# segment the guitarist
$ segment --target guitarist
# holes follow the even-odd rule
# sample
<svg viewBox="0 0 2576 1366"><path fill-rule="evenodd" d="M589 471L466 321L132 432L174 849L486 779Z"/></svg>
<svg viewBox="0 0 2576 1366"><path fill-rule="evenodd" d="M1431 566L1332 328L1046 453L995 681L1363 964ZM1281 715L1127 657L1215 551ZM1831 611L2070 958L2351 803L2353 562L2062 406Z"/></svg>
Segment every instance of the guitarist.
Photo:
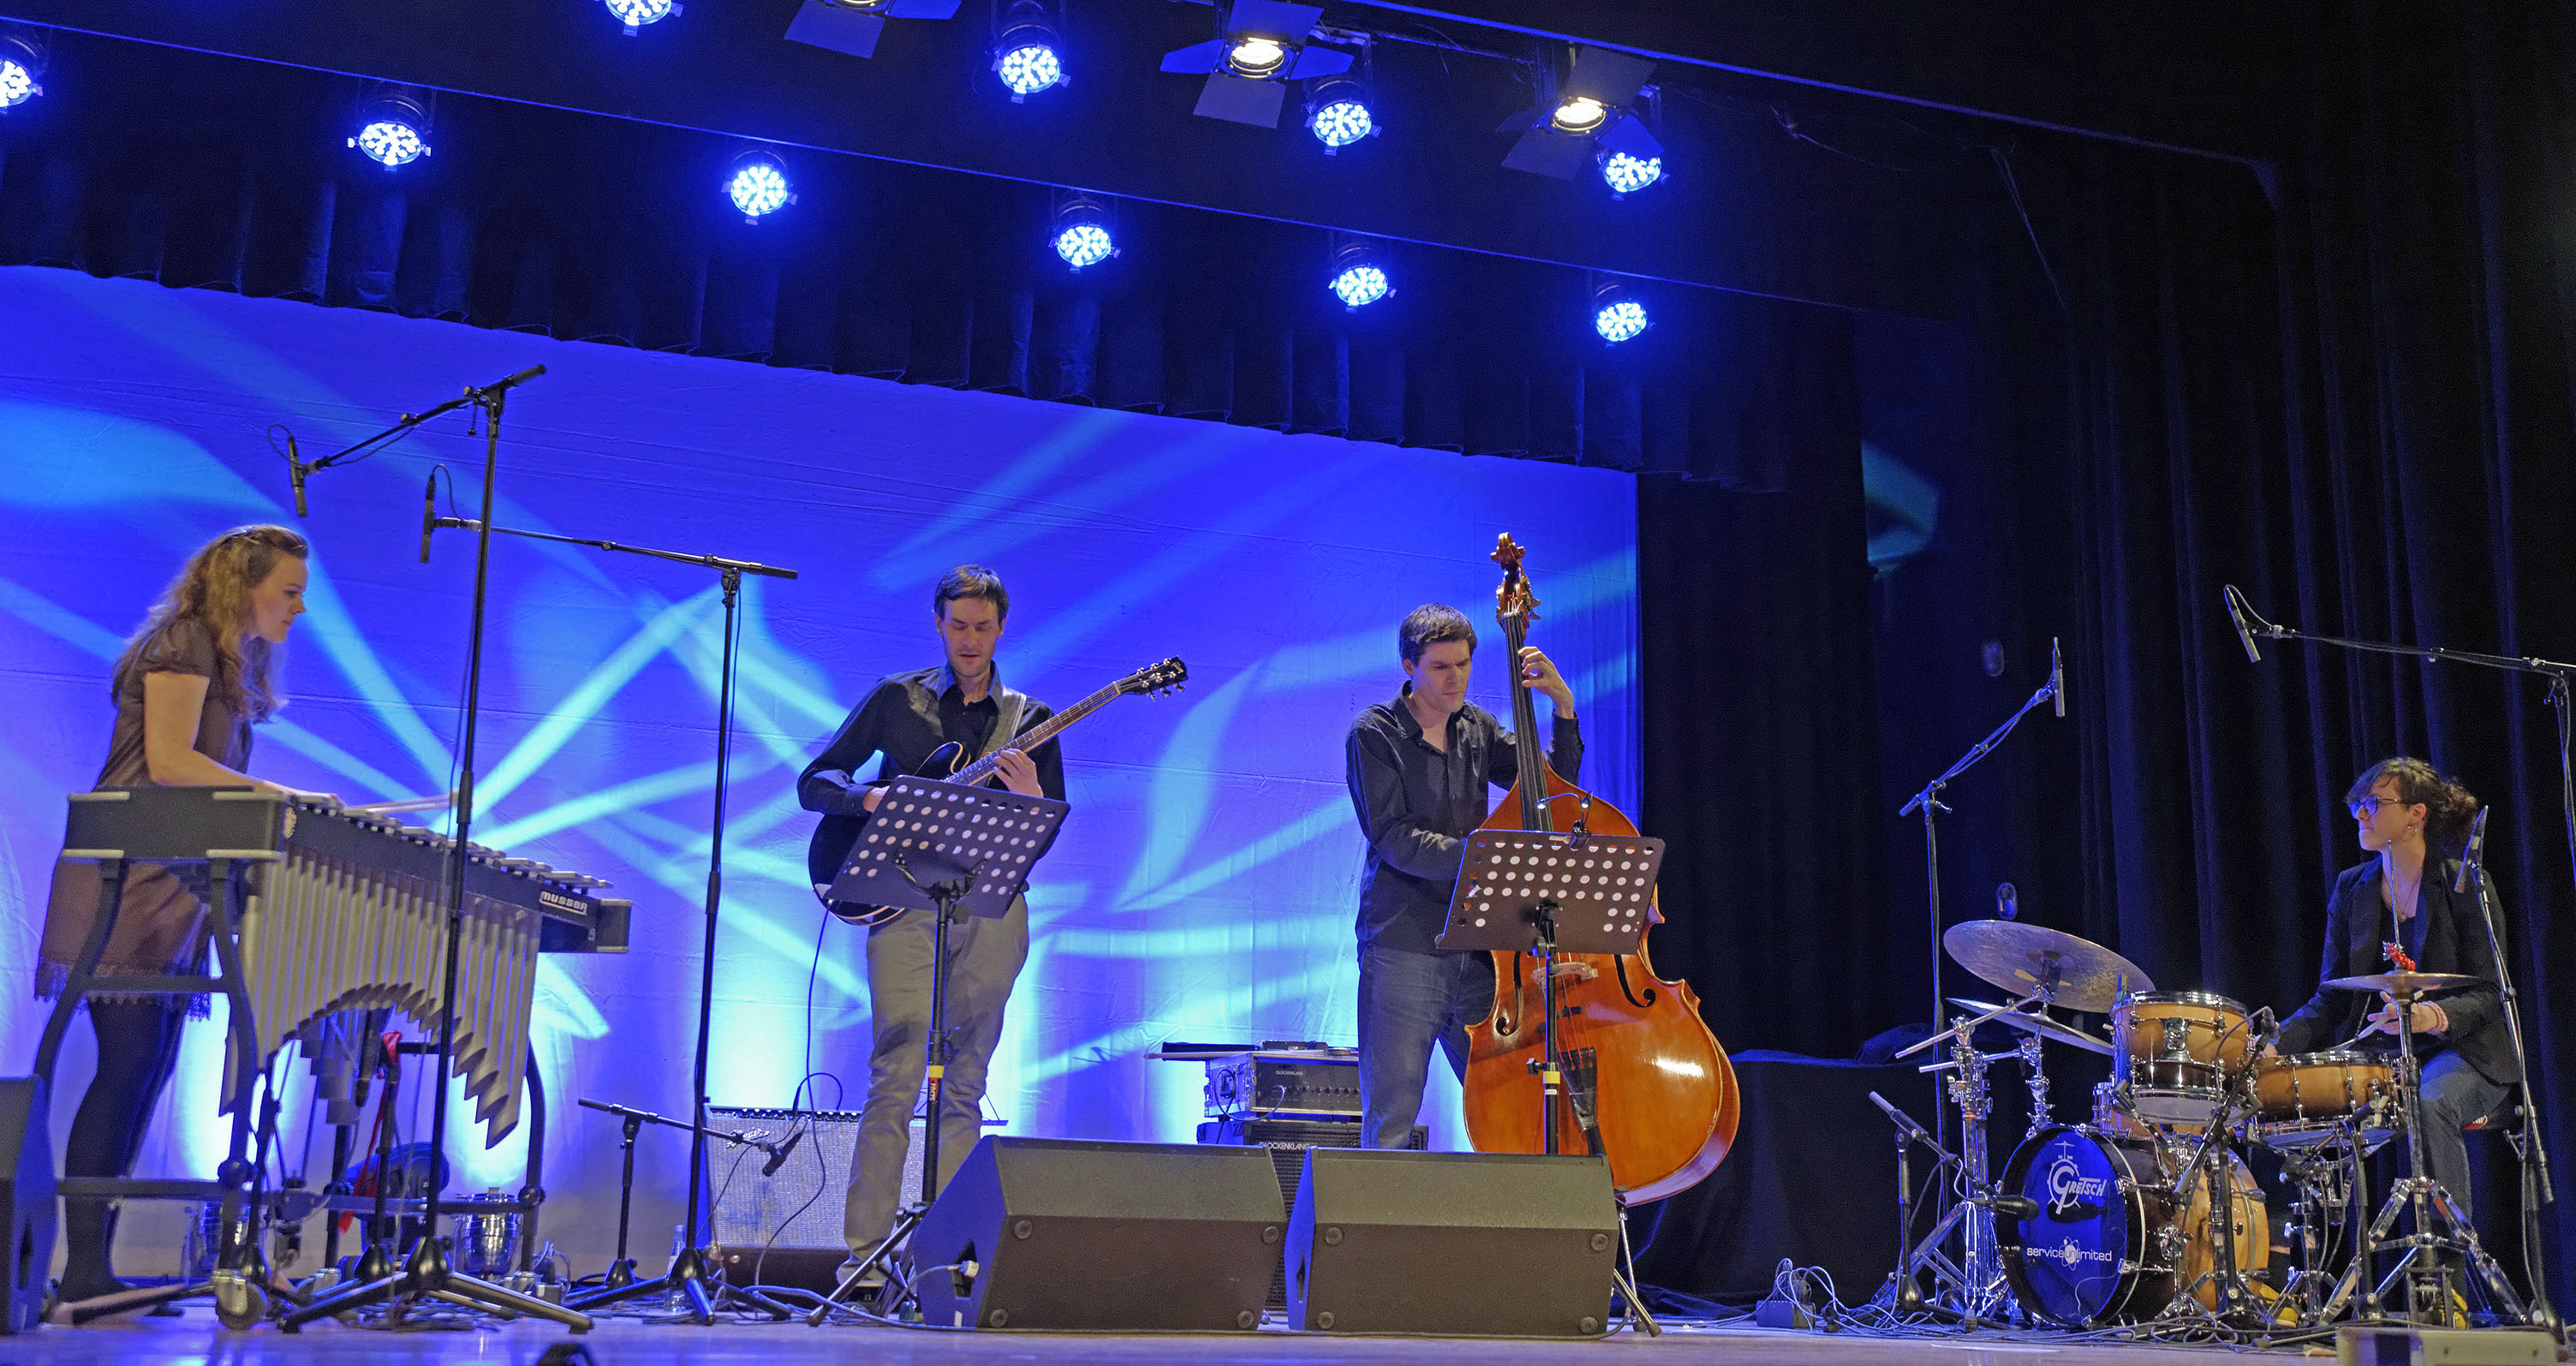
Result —
<svg viewBox="0 0 2576 1366"><path fill-rule="evenodd" d="M1513 736L1493 715L1465 700L1476 637L1471 621L1452 607L1428 603L1408 615L1398 631L1399 658L1409 680L1394 701L1371 706L1354 722L1346 737L1346 781L1367 845L1358 916L1358 1043L1364 1148L1406 1147L1419 1112L1432 1049L1437 1044L1462 1079L1468 1062L1467 1026L1491 1012L1495 988L1490 952L1443 952L1435 945L1463 862L1463 838L1485 823L1493 798L1486 785L1509 789L1519 772ZM1535 647L1524 647L1519 663L1532 688L1550 699L1553 715L1549 765L1571 782L1578 773L1583 750L1572 693L1554 665Z"/></svg>
<svg viewBox="0 0 2576 1366"><path fill-rule="evenodd" d="M1010 598L998 574L970 563L942 575L934 594L934 624L946 657L941 667L891 675L879 681L799 779L799 802L822 816L809 848L809 871L819 891L828 885L891 779L917 771L943 743L957 742L968 760L998 750L998 777L1014 793L1064 799L1061 749L1052 739L1028 755L1007 748L1012 738L1051 715L1046 705L1000 685L994 661ZM910 910L870 928L866 944L873 1033L869 1080L845 1204L845 1238L855 1264L889 1234L899 1207L911 1118L925 1079L925 1043L930 1021L932 938L929 913ZM952 1043L943 1091L941 1186L978 1141L987 1067L1003 1027L1005 1006L1028 949L1027 907L1022 899L1001 919L975 917L951 927L947 1017ZM862 783L852 775L880 755L879 783Z"/></svg>

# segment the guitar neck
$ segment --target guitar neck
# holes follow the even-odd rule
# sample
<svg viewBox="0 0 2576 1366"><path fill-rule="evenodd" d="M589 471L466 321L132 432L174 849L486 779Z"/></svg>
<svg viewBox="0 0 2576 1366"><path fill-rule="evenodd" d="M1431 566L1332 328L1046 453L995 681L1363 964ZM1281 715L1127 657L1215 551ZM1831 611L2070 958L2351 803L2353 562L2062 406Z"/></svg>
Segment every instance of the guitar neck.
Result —
<svg viewBox="0 0 2576 1366"><path fill-rule="evenodd" d="M1050 740L1074 723L1105 705L1120 695L1119 685L1114 683L1098 690L1069 707L1053 714L1040 724L1022 731L1004 747L1028 753ZM980 783L998 772L998 750L976 760L959 771L949 780L963 784Z"/></svg>

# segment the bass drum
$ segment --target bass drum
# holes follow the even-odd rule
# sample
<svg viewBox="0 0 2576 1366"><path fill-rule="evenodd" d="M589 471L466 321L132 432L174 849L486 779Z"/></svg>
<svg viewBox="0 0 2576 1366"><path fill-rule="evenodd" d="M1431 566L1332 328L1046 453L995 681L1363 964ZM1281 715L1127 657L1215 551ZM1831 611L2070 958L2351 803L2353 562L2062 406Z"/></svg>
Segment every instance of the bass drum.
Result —
<svg viewBox="0 0 2576 1366"><path fill-rule="evenodd" d="M2110 1135L2085 1128L2053 1126L2024 1141L2006 1164L2000 1189L2026 1197L2041 1207L2038 1216L2020 1220L1998 1212L1995 1221L2006 1276L2025 1311L2063 1326L2080 1328L2152 1317L2188 1287L2206 1308L2217 1308L2217 1287L2201 1279L2217 1267L2206 1182L2199 1182L2178 1209L2169 1187L2190 1150L2186 1143ZM2270 1262L2270 1229L2262 1193L2245 1164L2231 1154L2231 1212L2239 1271L2262 1271Z"/></svg>

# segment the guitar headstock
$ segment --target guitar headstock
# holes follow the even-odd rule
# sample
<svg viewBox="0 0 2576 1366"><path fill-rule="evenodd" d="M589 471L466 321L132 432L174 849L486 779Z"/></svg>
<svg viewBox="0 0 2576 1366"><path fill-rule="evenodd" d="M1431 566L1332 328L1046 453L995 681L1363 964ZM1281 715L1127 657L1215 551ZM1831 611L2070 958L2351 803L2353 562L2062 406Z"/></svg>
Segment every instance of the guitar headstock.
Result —
<svg viewBox="0 0 2576 1366"><path fill-rule="evenodd" d="M1184 686L1188 678L1187 666L1176 656L1145 667L1120 680L1116 686L1122 694L1168 693Z"/></svg>
<svg viewBox="0 0 2576 1366"><path fill-rule="evenodd" d="M1525 551L1513 541L1509 533L1502 533L1491 558L1504 568L1504 578L1497 590L1497 619L1508 626L1516 621L1523 624L1537 619L1536 608L1539 602L1523 570Z"/></svg>

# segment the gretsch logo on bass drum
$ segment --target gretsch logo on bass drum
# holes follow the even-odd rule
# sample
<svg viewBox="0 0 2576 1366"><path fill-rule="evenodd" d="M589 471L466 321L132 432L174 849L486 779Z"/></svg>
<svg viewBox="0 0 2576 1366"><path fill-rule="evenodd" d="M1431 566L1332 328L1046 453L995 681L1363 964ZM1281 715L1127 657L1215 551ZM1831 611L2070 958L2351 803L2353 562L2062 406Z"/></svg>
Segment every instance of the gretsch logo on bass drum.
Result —
<svg viewBox="0 0 2576 1366"><path fill-rule="evenodd" d="M2108 1195L2109 1178L2083 1176L2071 1154L2060 1154L2051 1164L2047 1173L2048 1211L2053 1218L2061 1218L2080 1209L2088 1203L2098 1207Z"/></svg>

